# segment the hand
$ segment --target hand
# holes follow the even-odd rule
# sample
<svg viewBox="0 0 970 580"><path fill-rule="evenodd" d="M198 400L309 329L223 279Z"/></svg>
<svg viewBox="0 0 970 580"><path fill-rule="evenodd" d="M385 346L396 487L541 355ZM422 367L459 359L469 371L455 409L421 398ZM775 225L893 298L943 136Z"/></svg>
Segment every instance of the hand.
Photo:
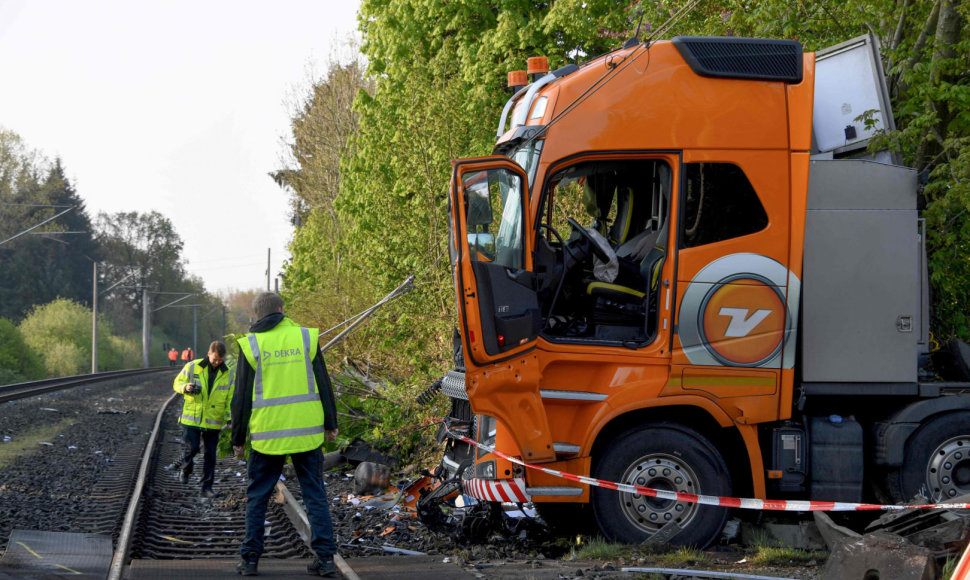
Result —
<svg viewBox="0 0 970 580"><path fill-rule="evenodd" d="M326 430L325 433L325 440L328 441L336 441L338 433L338 429L335 429L331 430Z"/></svg>
<svg viewBox="0 0 970 580"><path fill-rule="evenodd" d="M234 444L233 448L234 452L236 458L242 458L244 455L244 447L242 446L235 446Z"/></svg>

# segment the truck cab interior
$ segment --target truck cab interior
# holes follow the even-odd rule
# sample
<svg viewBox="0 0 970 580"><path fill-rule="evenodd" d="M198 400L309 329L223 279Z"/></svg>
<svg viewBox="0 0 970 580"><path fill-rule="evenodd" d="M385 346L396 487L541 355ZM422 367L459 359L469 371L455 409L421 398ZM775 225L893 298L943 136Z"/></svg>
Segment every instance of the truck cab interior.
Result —
<svg viewBox="0 0 970 580"><path fill-rule="evenodd" d="M651 342L656 334L660 273L666 254L671 177L670 166L661 159L626 159L582 162L557 172L548 182L542 202L542 221L536 243L536 272L540 274L539 303L542 309L543 334L547 339L560 342L618 343L635 347Z"/></svg>

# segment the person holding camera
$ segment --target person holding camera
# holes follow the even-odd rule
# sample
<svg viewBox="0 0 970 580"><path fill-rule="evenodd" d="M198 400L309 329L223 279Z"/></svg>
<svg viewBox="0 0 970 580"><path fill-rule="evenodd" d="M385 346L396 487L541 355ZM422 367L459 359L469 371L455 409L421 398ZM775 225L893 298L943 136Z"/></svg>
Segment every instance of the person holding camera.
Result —
<svg viewBox="0 0 970 580"><path fill-rule="evenodd" d="M180 482L186 484L193 470L195 456L204 444L204 458L201 496L210 498L216 495L213 489L216 453L220 433L230 413L229 405L234 390L233 377L225 363L226 347L222 341L213 341L210 346L206 357L189 361L175 378L173 389L184 397L180 422L183 426L184 455L180 465Z"/></svg>

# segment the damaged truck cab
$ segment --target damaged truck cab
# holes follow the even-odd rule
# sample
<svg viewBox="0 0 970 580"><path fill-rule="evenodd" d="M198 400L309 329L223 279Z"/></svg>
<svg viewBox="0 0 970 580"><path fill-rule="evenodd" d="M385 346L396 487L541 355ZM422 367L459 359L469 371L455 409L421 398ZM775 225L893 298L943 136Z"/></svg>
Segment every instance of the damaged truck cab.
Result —
<svg viewBox="0 0 970 580"><path fill-rule="evenodd" d="M874 497L943 499L970 492L970 398L959 394L966 384L926 380L918 362L929 349L925 262L915 171L893 164L888 152L877 160L850 159L873 130L892 127L891 111L880 93L874 128L855 119L865 111L828 80L824 95L817 92L816 57L794 41L679 36L671 41L632 45L579 66L534 71L532 83L523 80L502 114L494 156L453 162L449 237L458 315L456 368L442 379L442 392L452 399L451 429L524 461L581 476L691 494L853 501ZM610 539L639 543L658 533L674 544L705 546L717 538L729 514L726 508L642 497L557 478L450 439L441 470L461 474L464 492L487 502L534 502L547 521L579 521L589 505L601 532ZM825 50L834 70L846 68L845 58L868 62L879 89L882 77L870 38ZM842 97L835 114L813 121L813 108Z"/></svg>

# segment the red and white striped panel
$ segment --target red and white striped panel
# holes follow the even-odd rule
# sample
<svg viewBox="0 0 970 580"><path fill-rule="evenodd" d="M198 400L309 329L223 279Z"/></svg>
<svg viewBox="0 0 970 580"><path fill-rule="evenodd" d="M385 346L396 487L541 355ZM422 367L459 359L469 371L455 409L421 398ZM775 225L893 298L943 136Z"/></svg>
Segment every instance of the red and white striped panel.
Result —
<svg viewBox="0 0 970 580"><path fill-rule="evenodd" d="M524 503L531 500L526 493L524 479L519 478L496 480L474 479L462 479L463 487L466 494L480 500L499 502Z"/></svg>

